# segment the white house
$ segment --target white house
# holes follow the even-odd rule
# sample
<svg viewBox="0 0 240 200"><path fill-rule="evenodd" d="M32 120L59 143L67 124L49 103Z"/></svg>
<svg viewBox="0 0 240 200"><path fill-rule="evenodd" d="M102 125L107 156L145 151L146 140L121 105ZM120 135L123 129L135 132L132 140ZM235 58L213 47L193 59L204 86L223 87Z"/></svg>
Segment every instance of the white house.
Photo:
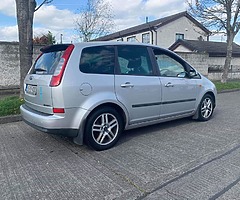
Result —
<svg viewBox="0 0 240 200"><path fill-rule="evenodd" d="M209 41L209 35L212 33L186 12L182 12L177 14L166 17L149 22L120 31L114 33L97 39L95 40L100 41L130 41L146 43L157 45L161 47L167 48L177 41L179 39L196 40L200 40Z"/></svg>

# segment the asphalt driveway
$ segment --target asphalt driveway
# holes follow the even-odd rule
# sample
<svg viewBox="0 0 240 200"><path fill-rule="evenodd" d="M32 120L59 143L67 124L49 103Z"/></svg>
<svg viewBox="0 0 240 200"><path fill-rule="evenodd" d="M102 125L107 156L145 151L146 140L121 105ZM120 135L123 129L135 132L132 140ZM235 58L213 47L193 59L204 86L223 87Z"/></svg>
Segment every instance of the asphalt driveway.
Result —
<svg viewBox="0 0 240 200"><path fill-rule="evenodd" d="M138 199L179 199L183 200L188 199L240 199L240 92L218 94L218 105L213 117L209 122L198 122L188 119L179 120L125 132L116 146L109 150L101 152L94 151L85 146L77 146L66 138L49 135L36 131L22 122L9 123L0 125L0 200L23 199L82 199Z"/></svg>

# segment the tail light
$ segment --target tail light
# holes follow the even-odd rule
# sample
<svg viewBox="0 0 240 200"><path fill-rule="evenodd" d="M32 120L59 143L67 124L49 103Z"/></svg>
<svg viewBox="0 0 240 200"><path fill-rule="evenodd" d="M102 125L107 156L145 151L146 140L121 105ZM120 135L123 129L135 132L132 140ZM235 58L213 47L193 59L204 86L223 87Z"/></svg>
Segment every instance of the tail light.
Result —
<svg viewBox="0 0 240 200"><path fill-rule="evenodd" d="M51 80L50 85L51 87L55 87L59 85L60 85L65 69L70 56L74 48L74 45L70 44L72 45L69 45L67 49L66 49L57 66Z"/></svg>

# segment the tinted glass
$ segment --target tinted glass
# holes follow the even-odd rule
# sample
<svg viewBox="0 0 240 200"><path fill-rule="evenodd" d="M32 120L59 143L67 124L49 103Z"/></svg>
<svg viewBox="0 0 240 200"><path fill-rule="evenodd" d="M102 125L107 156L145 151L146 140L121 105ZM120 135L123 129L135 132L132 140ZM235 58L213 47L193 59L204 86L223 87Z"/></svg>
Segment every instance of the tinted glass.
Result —
<svg viewBox="0 0 240 200"><path fill-rule="evenodd" d="M120 69L120 73L122 74L137 75L152 75L153 73L151 64L148 52L146 47L142 46L134 46L130 45L132 46L118 46L118 61Z"/></svg>
<svg viewBox="0 0 240 200"><path fill-rule="evenodd" d="M53 74L62 56L64 51L55 51L57 52L53 52L43 53L39 58L34 65L33 70L32 69L33 74Z"/></svg>
<svg viewBox="0 0 240 200"><path fill-rule="evenodd" d="M80 71L86 73L106 74L114 74L114 47L110 46L100 46L98 47L90 47L83 49L81 56L80 65Z"/></svg>

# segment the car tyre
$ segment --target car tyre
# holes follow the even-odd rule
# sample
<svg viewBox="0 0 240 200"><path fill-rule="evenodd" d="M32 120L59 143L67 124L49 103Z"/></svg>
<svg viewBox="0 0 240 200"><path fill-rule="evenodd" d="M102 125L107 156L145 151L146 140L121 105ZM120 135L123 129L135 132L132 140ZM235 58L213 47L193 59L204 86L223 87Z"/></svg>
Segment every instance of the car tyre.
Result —
<svg viewBox="0 0 240 200"><path fill-rule="evenodd" d="M211 117L213 113L214 107L214 102L212 96L208 94L207 94L205 95L204 95L199 105L198 110L198 120L201 121L208 121Z"/></svg>
<svg viewBox="0 0 240 200"><path fill-rule="evenodd" d="M93 112L89 117L86 124L85 134L84 137L85 141L88 145L89 146L98 151L105 150L110 148L114 146L117 142L123 129L122 117L120 116L116 110L110 107L103 107Z"/></svg>

